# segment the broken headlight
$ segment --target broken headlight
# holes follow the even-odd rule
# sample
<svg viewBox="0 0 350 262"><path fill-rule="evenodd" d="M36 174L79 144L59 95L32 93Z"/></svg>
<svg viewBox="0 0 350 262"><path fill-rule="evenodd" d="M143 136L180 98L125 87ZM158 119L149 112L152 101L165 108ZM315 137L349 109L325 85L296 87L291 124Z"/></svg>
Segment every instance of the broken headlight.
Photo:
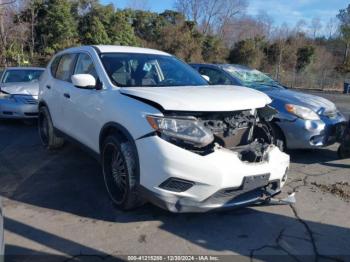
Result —
<svg viewBox="0 0 350 262"><path fill-rule="evenodd" d="M317 113L316 113L310 109L302 106L290 104L286 104L285 107L286 111L300 118L307 120L318 120L320 119Z"/></svg>
<svg viewBox="0 0 350 262"><path fill-rule="evenodd" d="M178 141L198 147L203 147L208 145L213 142L214 138L213 134L195 119L172 118L170 117L146 116L148 122L154 130L160 133L160 135L170 139L174 139Z"/></svg>

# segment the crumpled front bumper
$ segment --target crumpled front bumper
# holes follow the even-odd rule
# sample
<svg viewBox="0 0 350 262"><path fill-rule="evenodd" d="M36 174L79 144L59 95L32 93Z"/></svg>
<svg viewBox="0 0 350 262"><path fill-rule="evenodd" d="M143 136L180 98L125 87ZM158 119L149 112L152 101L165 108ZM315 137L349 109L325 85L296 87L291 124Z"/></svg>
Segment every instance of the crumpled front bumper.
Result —
<svg viewBox="0 0 350 262"><path fill-rule="evenodd" d="M199 202L188 199L185 197L180 197L169 195L161 195L153 192L143 187L140 188L141 193L147 200L160 207L175 213L186 213L191 212L196 213L220 210L239 208L261 203L268 203L269 199L281 193L278 181L268 183L266 186L256 188L249 190L245 190L241 188L233 189L224 189L219 191L204 201Z"/></svg>
<svg viewBox="0 0 350 262"><path fill-rule="evenodd" d="M156 136L144 138L136 141L140 165L140 186L146 199L155 204L173 212L203 212L211 210L240 207L263 201L266 197L278 194L286 179L289 166L289 156L281 151L275 146L271 145L267 150L267 160L256 163L250 163L240 160L236 152L224 148L216 149L213 153L203 156L181 148L163 140ZM193 184L185 190L175 191L180 187L175 188L163 187L169 179L175 179Z"/></svg>
<svg viewBox="0 0 350 262"><path fill-rule="evenodd" d="M29 103L25 101L13 99L8 99L0 98L0 118L4 119L19 119L36 118L38 115L38 106L37 102L33 99L29 100L32 101Z"/></svg>
<svg viewBox="0 0 350 262"><path fill-rule="evenodd" d="M321 115L320 120L306 120L298 118L292 121L286 120L282 120L276 123L282 130L286 139L286 144L289 149L310 149L323 147L331 145L335 143L340 137L344 131L344 127L346 123L346 119L340 113L337 117L333 118L322 116Z"/></svg>

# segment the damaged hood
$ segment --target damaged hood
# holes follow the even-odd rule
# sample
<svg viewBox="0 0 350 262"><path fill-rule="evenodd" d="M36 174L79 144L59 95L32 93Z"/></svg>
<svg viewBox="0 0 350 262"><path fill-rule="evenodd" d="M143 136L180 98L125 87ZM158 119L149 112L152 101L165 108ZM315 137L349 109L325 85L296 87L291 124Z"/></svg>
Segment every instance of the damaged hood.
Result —
<svg viewBox="0 0 350 262"><path fill-rule="evenodd" d="M319 113L326 112L333 112L337 110L334 103L324 98L317 96L303 93L286 89L276 89L267 91L264 92L273 99L273 103L278 102L285 104L293 104L303 106L311 109L315 112Z"/></svg>
<svg viewBox="0 0 350 262"><path fill-rule="evenodd" d="M2 92L14 95L19 95L17 94L25 95L38 96L39 90L39 83L38 81L34 81L32 82L28 82L12 83L0 84L0 91L2 91Z"/></svg>
<svg viewBox="0 0 350 262"><path fill-rule="evenodd" d="M261 108L270 103L271 99L262 92L244 87L236 86L192 86L180 87L143 87L121 88L120 91L122 94L151 101L160 105L166 110L175 111L205 111L209 112L230 111L234 111Z"/></svg>

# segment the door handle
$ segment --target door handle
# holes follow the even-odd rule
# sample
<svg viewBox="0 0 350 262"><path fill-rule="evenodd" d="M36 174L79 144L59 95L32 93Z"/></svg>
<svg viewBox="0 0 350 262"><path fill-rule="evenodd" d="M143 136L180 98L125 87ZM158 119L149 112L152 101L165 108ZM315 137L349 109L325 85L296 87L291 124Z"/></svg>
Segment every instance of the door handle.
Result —
<svg viewBox="0 0 350 262"><path fill-rule="evenodd" d="M51 89L51 86L50 85L46 85L47 90L48 89Z"/></svg>
<svg viewBox="0 0 350 262"><path fill-rule="evenodd" d="M66 93L64 93L64 97L68 99L70 99L70 94Z"/></svg>

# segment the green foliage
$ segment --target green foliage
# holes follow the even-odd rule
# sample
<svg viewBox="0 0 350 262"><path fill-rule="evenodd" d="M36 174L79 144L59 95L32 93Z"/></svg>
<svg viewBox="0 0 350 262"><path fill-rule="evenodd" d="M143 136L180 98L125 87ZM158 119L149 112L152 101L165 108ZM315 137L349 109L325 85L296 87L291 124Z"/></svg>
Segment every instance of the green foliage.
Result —
<svg viewBox="0 0 350 262"><path fill-rule="evenodd" d="M154 43L159 39L162 27L166 23L165 19L158 14L156 13L145 11L144 11L137 10L133 12L132 17L133 23L132 21L132 26L134 29L135 34L138 38L139 39L147 43L145 44L147 45L152 45L152 43Z"/></svg>
<svg viewBox="0 0 350 262"><path fill-rule="evenodd" d="M315 47L310 45L299 48L297 51L297 56L296 71L299 72L306 68L311 62L313 56L315 52Z"/></svg>
<svg viewBox="0 0 350 262"><path fill-rule="evenodd" d="M41 48L47 53L52 53L65 48L72 46L76 44L78 39L77 28L77 24L72 14L72 5L71 1L67 0L47 0L41 4L39 12L40 16L36 25L37 35L43 36L41 44Z"/></svg>
<svg viewBox="0 0 350 262"><path fill-rule="evenodd" d="M249 66L256 68L259 68L265 55L263 51L264 48L266 44L264 38L257 37L253 39L250 39L242 40L236 43L230 52L228 60L232 63L237 64L241 64Z"/></svg>
<svg viewBox="0 0 350 262"><path fill-rule="evenodd" d="M193 27L191 23L182 22L184 23L174 25L171 23L164 26L160 33L160 37L157 41L158 48L175 55L184 60L188 62L199 62L203 61L201 53L202 35Z"/></svg>
<svg viewBox="0 0 350 262"><path fill-rule="evenodd" d="M203 60L209 63L216 63L225 62L226 50L221 40L217 37L208 35L209 36L205 36L202 45L202 54Z"/></svg>
<svg viewBox="0 0 350 262"><path fill-rule="evenodd" d="M119 11L117 11L112 18L110 22L109 32L109 36L111 41L111 44L120 45L126 45L133 46L138 45L138 42L136 37L131 23L132 19L127 11L123 10Z"/></svg>
<svg viewBox="0 0 350 262"><path fill-rule="evenodd" d="M103 24L101 22L96 16L94 16L89 19L82 29L83 33L81 36L82 43L87 45L94 44L109 44L110 40L107 34Z"/></svg>

